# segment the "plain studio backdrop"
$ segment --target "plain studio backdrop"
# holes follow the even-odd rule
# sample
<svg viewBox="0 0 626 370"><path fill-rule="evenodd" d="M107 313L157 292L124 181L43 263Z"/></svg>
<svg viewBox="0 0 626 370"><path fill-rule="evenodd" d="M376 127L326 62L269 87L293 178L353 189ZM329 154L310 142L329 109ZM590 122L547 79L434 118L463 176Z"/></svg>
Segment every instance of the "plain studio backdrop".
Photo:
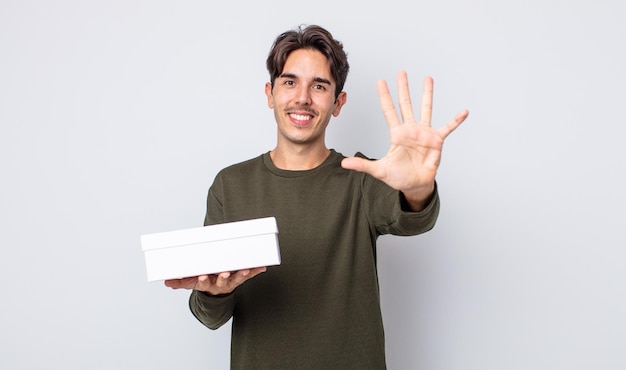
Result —
<svg viewBox="0 0 626 370"><path fill-rule="evenodd" d="M414 103L418 106L423 76L435 77L434 125L440 127L462 109L470 109L469 119L447 139L438 178L443 207L435 229L419 237L381 237L378 255L389 369L463 370L468 369L626 369L625 166L626 7L619 1L385 1L369 3L318 2L100 1L1 1L0 6L0 202L0 369L228 369L231 324L211 332L193 318L187 307L188 291L171 291L159 283L147 283L139 237L143 234L200 226L204 218L206 193L218 169L273 149L276 137L275 124L262 89L268 79L264 60L277 34L301 24L322 24L344 43L352 67L346 86L348 103L329 127L328 145L349 156L360 150L372 157L383 157L388 147L388 131L376 98L376 79L387 79L395 95L395 73L407 69Z"/></svg>

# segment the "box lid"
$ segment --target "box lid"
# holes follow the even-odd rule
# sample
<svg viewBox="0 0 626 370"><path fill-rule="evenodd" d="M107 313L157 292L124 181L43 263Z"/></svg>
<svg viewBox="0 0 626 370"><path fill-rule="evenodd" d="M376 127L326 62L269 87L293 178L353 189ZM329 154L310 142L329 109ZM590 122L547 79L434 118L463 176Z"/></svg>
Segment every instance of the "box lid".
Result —
<svg viewBox="0 0 626 370"><path fill-rule="evenodd" d="M266 217L255 219L238 221L207 226L164 232L142 235L141 238L142 248L144 251L154 249L178 246L230 239L273 233L278 233L277 224L275 217Z"/></svg>

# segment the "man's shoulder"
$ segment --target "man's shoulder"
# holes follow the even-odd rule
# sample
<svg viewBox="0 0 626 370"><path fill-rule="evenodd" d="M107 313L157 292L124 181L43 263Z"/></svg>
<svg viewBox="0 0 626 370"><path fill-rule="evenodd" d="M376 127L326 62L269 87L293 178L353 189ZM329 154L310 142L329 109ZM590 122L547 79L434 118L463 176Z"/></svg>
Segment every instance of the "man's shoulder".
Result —
<svg viewBox="0 0 626 370"><path fill-rule="evenodd" d="M219 171L218 176L230 175L241 174L245 174L263 164L263 156L266 154L261 154L261 155L239 162L230 165L226 167Z"/></svg>
<svg viewBox="0 0 626 370"><path fill-rule="evenodd" d="M362 153L363 152L357 151L354 155L354 157L357 157L369 160L376 160L374 159L369 157Z"/></svg>

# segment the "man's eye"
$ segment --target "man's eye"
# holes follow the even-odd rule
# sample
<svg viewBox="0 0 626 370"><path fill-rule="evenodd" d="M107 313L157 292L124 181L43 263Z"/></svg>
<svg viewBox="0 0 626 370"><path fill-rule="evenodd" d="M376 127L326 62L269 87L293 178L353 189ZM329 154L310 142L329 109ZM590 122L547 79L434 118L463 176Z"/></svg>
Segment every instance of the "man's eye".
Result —
<svg viewBox="0 0 626 370"><path fill-rule="evenodd" d="M316 85L314 85L313 88L317 90L324 90L326 89L325 86L324 86L320 84Z"/></svg>
<svg viewBox="0 0 626 370"><path fill-rule="evenodd" d="M291 86L295 84L295 82L291 80L287 80L283 83L286 85L287 85Z"/></svg>

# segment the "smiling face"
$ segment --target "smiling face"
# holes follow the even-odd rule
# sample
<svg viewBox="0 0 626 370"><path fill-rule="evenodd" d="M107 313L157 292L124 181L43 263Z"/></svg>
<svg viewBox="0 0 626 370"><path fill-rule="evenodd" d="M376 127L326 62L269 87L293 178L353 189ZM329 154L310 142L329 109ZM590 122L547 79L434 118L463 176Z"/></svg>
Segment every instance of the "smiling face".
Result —
<svg viewBox="0 0 626 370"><path fill-rule="evenodd" d="M268 100L268 106L273 109L278 128L278 139L277 148L285 146L305 146L311 148L325 147L325 130L332 116L339 115L341 108L346 103L346 93L342 91L335 100L335 91L336 85L331 75L329 64L325 56L317 50L309 49L298 49L289 54L281 74L275 79L273 87L270 83L266 83L265 90Z"/></svg>

